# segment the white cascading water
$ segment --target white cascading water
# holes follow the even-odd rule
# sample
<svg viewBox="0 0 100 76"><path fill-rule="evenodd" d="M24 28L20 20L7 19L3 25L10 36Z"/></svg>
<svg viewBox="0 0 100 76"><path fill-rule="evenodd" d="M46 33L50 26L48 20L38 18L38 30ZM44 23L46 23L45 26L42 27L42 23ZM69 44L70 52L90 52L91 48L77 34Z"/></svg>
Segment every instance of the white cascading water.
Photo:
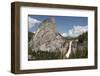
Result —
<svg viewBox="0 0 100 76"><path fill-rule="evenodd" d="M66 58L70 58L69 57L71 53L71 51L72 39L69 43L69 47L68 51L66 55Z"/></svg>

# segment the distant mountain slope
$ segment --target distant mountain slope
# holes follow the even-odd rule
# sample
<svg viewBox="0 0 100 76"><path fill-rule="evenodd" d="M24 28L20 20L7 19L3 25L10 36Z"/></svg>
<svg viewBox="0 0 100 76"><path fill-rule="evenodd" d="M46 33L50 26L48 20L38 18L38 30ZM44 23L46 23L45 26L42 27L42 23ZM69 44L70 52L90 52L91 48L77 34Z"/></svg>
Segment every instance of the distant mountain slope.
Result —
<svg viewBox="0 0 100 76"><path fill-rule="evenodd" d="M77 41L74 40L72 44L72 50L71 54L69 58L87 58L88 56L88 32L86 32L84 33L76 38L75 38Z"/></svg>
<svg viewBox="0 0 100 76"><path fill-rule="evenodd" d="M36 33L28 32L28 43L31 39L35 34Z"/></svg>

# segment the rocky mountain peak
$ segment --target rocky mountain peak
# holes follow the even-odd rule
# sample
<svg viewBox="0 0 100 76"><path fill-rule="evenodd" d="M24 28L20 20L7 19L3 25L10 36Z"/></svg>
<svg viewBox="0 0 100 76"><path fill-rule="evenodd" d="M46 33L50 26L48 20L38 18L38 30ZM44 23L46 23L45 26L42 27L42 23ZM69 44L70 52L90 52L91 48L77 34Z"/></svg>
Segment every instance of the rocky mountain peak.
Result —
<svg viewBox="0 0 100 76"><path fill-rule="evenodd" d="M32 51L37 51L35 52L40 51L44 51L55 52L59 51L60 53L62 50L66 52L68 48L68 42L66 42L66 41L61 35L57 33L56 27L56 23L54 18L52 17L45 19L40 25L40 26L36 32L34 36L34 38L33 36L30 42L31 44L30 49L31 47Z"/></svg>
<svg viewBox="0 0 100 76"><path fill-rule="evenodd" d="M45 19L40 25L39 29L43 29L52 30L54 32L56 32L56 23L54 18L52 17L48 17L50 18Z"/></svg>
<svg viewBox="0 0 100 76"><path fill-rule="evenodd" d="M46 19L42 22L46 22L55 24L55 19L52 17L50 17Z"/></svg>

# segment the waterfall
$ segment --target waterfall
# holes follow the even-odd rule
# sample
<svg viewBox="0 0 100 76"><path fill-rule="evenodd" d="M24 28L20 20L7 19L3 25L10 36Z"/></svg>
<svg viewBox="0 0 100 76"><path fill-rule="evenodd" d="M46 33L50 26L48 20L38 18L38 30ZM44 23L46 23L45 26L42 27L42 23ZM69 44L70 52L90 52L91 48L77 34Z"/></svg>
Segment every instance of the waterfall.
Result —
<svg viewBox="0 0 100 76"><path fill-rule="evenodd" d="M69 43L69 47L68 51L66 55L66 58L70 58L69 57L71 53L71 51L72 39Z"/></svg>

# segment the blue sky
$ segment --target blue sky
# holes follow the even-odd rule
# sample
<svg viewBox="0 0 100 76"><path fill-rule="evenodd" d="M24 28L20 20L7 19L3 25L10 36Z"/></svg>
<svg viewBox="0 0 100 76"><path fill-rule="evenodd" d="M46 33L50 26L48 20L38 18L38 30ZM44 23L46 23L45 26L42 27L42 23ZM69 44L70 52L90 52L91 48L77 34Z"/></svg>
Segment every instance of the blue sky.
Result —
<svg viewBox="0 0 100 76"><path fill-rule="evenodd" d="M57 31L61 33L61 34L66 33L68 35L72 29L74 34L74 29L75 31L78 27L78 31L80 28L80 30L84 28L88 29L86 28L88 25L88 17L82 17L68 16L52 16L55 20L56 21ZM34 19L30 21L29 19L29 23L32 23L30 24L28 25L32 27L30 28L29 29L30 32L35 32L38 27L39 24L37 23L39 23L46 19L50 17L51 16L37 15L30 15L29 14L28 19L32 18L30 19Z"/></svg>

